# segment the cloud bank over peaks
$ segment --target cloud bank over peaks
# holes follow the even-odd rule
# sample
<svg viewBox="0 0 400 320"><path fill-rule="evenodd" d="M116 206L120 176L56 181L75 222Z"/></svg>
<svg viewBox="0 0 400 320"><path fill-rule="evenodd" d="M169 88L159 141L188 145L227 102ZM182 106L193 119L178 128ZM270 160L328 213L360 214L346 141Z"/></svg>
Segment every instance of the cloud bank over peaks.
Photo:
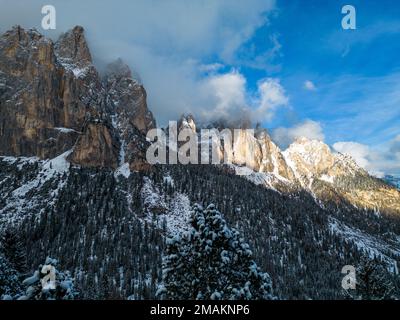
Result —
<svg viewBox="0 0 400 320"><path fill-rule="evenodd" d="M204 97L208 97L208 105L204 106L198 113L204 122L211 122L221 120L225 120L231 122L236 122L244 119L249 121L253 124L259 122L263 123L271 121L279 108L287 106L289 101L284 89L280 83L279 79L272 78L268 78L260 80L257 85L257 93L251 94L246 86L247 82L245 77L241 73L236 70L231 70L230 72L221 74L215 74L210 76L203 80L202 91ZM197 113L193 110L193 114Z"/></svg>
<svg viewBox="0 0 400 320"><path fill-rule="evenodd" d="M372 169L370 159L372 151L369 146L355 142L350 141L348 142L338 142L333 144L333 149L338 152L349 155L354 159L359 166L367 170Z"/></svg>
<svg viewBox="0 0 400 320"><path fill-rule="evenodd" d="M272 131L272 137L275 142L283 149L285 149L293 142L298 138L304 137L313 140L317 140L324 141L325 137L322 127L320 123L309 119L305 120L305 121L298 124L293 127L288 128L284 127L279 127Z"/></svg>
<svg viewBox="0 0 400 320"><path fill-rule="evenodd" d="M400 171L400 135L398 135L387 145L383 146L380 150L374 149L367 145L351 141L342 142L338 142L332 145L335 151L352 156L359 166L365 169L372 174L381 178L388 174L398 174Z"/></svg>
<svg viewBox="0 0 400 320"><path fill-rule="evenodd" d="M51 4L55 6L57 13L57 30L44 33L54 39L61 33L77 25L83 25L97 67L105 64L121 57L141 79L147 91L149 107L155 115L158 123L164 125L177 118L183 113L220 108L228 108L226 103L219 101L225 97L212 92L204 94L205 83L214 79L209 78L209 73L222 73L224 68L239 68L246 61L262 61L267 64L279 54L280 45L275 35L267 29L265 37L269 40L262 52L249 50L252 38L261 27L268 25L269 19L276 8L276 0L250 0L246 1L214 0L191 1L175 0L166 1L162 0L118 0L111 2L92 0L53 0ZM41 9L44 3L39 0L24 0L16 1L0 0L0 30L4 31L19 23L27 28L36 27L41 33ZM225 81L235 81L228 71ZM216 80L210 86L224 86ZM243 52L250 53L243 58ZM236 86L241 84L232 83Z"/></svg>

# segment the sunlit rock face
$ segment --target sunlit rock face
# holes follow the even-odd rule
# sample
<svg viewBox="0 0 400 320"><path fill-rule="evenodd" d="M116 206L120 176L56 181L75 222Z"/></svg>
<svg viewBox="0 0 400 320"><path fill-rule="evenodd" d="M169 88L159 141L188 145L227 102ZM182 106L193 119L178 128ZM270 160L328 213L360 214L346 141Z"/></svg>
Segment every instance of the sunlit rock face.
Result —
<svg viewBox="0 0 400 320"><path fill-rule="evenodd" d="M256 128L255 130L235 129L228 129L232 143L222 143L217 151L219 163L229 163L234 165L238 174L243 174L250 180L256 183L285 192L290 192L302 189L312 193L317 198L324 201L343 202L362 208L374 209L392 214L400 214L400 192L390 185L372 176L362 168L348 155L332 152L330 147L321 141L299 138L289 146L287 150L283 151L273 142L265 129ZM211 141L200 137L200 144L203 149ZM185 126L188 128L196 128L195 123ZM221 128L219 128L220 138L224 136Z"/></svg>
<svg viewBox="0 0 400 320"><path fill-rule="evenodd" d="M372 176L365 170L358 166L354 160L348 155L337 153L333 153L329 147L323 142L301 138L294 142L283 154L287 162L292 169L297 179L303 187L312 192L319 198L325 200L339 202L345 201L360 208L366 208L385 212L391 214L400 214L400 192L383 181Z"/></svg>
<svg viewBox="0 0 400 320"><path fill-rule="evenodd" d="M139 81L133 77L130 68L119 59L109 65L102 76L95 68L83 28L78 26L63 34L55 43L34 30L26 30L18 26L0 36L0 156L34 156L44 159L53 158L68 152L67 160L77 166L108 168L128 167L132 171L150 170L151 166L146 161L146 151L149 145L146 139L146 133L157 125L147 105L145 89ZM400 210L400 195L397 189L370 175L356 164L350 156L335 153L323 142L299 138L284 152L272 141L266 130L258 127L251 132L248 121L241 120L226 127L232 138L231 143L220 144L216 151L218 162L230 163L236 168L245 168L249 170L247 177L268 187L289 192L300 188L311 192L315 197L329 201L346 201L352 205L398 214ZM178 121L178 130L187 129L198 137L200 149L211 141L202 138L193 116L185 115ZM226 128L221 124L216 126L220 131Z"/></svg>

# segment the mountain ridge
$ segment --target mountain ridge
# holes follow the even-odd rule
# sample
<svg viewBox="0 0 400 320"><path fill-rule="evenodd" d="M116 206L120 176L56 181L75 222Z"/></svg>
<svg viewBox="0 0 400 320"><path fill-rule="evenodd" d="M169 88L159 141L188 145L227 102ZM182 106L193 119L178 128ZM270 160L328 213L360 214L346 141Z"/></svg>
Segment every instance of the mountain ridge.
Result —
<svg viewBox="0 0 400 320"><path fill-rule="evenodd" d="M0 37L0 226L0 232L11 229L20 234L26 252L29 269L33 270L49 256L56 258L70 271L86 299L155 299L157 290L162 284L162 263L167 238L179 235L189 229L192 207L196 204L215 204L227 220L249 242L257 264L271 276L276 294L283 299L341 299L341 270L344 265L358 265L363 257L383 264L388 273L394 274L400 261L399 191L380 180L371 176L348 156L334 153L322 142L299 138L284 152L273 142L266 129L256 128L253 136L243 128L228 155L232 165L151 165L146 162L147 131L156 127L156 122L147 105L145 88L132 77L130 69L120 59L110 64L106 73L101 76L93 65L82 27L76 27L62 36L56 44L34 31L16 27ZM192 116L186 115L178 122L179 126L197 132L201 129ZM248 151L253 157L249 169L243 166Z"/></svg>

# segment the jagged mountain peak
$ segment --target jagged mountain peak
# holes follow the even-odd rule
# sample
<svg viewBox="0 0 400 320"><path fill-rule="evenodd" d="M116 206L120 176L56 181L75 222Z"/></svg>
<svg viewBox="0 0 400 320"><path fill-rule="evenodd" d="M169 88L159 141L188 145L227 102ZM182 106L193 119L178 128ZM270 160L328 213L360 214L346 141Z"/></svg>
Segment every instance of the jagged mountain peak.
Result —
<svg viewBox="0 0 400 320"><path fill-rule="evenodd" d="M317 139L310 139L306 137L302 136L295 139L295 141L288 147L291 148L303 148L308 150L312 150L316 151L321 150L329 150L330 152L330 147L322 141Z"/></svg>
<svg viewBox="0 0 400 320"><path fill-rule="evenodd" d="M196 122L192 114L182 114L178 122L178 128L179 130L188 129L193 130L191 131L196 132L197 128L196 127Z"/></svg>
<svg viewBox="0 0 400 320"><path fill-rule="evenodd" d="M305 137L298 137L284 152L286 159L300 169L301 174L311 177L311 176L315 177L324 173L329 172L336 176L339 175L354 175L357 173L368 174L365 170L361 168L351 156L347 154L333 152L329 145L328 145L322 141L314 139L309 139Z"/></svg>
<svg viewBox="0 0 400 320"><path fill-rule="evenodd" d="M359 166L355 159L350 155L349 154L339 153L334 153L334 154L336 158L337 162L336 164L345 167L349 170L351 170L354 174L355 172L362 173L366 175L370 174L366 171L366 170Z"/></svg>
<svg viewBox="0 0 400 320"><path fill-rule="evenodd" d="M130 67L120 58L119 58L114 61L110 63L106 66L105 73L105 77L109 79L112 78L132 78L132 73Z"/></svg>
<svg viewBox="0 0 400 320"><path fill-rule="evenodd" d="M289 165L303 188L313 193L317 198L336 202L345 200L357 207L384 211L388 213L394 213L398 214L400 211L400 193L383 181L372 176L364 169L360 167L350 155L333 152L329 146L321 141L304 138L299 138L286 149L283 153L286 161Z"/></svg>
<svg viewBox="0 0 400 320"><path fill-rule="evenodd" d="M29 45L31 41L37 41L44 38L35 28L28 29L24 29L23 27L19 25L15 25L9 30L5 32L1 35L1 38L6 39L13 39L20 44L24 46L25 46Z"/></svg>
<svg viewBox="0 0 400 320"><path fill-rule="evenodd" d="M84 65L92 64L92 58L87 41L84 34L84 28L80 26L76 26L67 32L62 34L59 38L55 44L55 48L57 56L61 59L74 64L83 66Z"/></svg>
<svg viewBox="0 0 400 320"><path fill-rule="evenodd" d="M156 124L153 114L148 108L147 103L147 93L143 85L133 78L131 70L128 65L124 63L122 59L118 59L106 66L106 71L103 79L104 85L107 91L107 98L112 107L112 111L118 119L118 126L124 128L130 125L133 125L143 133L147 133L148 130L154 128Z"/></svg>
<svg viewBox="0 0 400 320"><path fill-rule="evenodd" d="M55 44L35 30L26 30L18 26L0 36L0 133L0 155L15 156L34 156L44 159L52 158L71 150L68 160L78 165L92 167L117 167L122 157L122 153L127 155L126 160L130 162L138 156L142 157L144 145L142 134L155 125L154 119L147 107L145 88L132 79L130 69L120 61L114 62L114 70L119 70L121 77L102 80L93 64L89 48L82 27L78 26L63 34Z"/></svg>
<svg viewBox="0 0 400 320"><path fill-rule="evenodd" d="M331 168L335 162L335 158L331 152L329 146L318 140L312 140L302 137L295 140L283 153L284 158L287 163L302 186L310 188L310 185L315 177L318 177Z"/></svg>

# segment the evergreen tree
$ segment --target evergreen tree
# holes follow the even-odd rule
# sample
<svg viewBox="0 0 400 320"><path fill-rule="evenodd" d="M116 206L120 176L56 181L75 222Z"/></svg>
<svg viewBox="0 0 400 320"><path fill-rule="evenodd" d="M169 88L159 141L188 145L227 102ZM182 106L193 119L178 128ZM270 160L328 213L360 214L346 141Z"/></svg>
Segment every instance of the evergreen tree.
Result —
<svg viewBox="0 0 400 320"><path fill-rule="evenodd" d="M58 263L57 260L51 258L47 258L44 266L50 266L49 270L44 270L43 265L39 266L38 270L36 270L32 276L24 280L22 284L26 286L26 293L18 299L22 300L73 300L78 298L79 294L74 285L74 281L68 271L64 272L61 272L56 269ZM44 277L49 277L50 273L54 273L54 282L50 283L53 279L49 278L50 282Z"/></svg>
<svg viewBox="0 0 400 320"><path fill-rule="evenodd" d="M363 258L360 265L356 271L356 286L355 293L351 294L353 299L362 300L389 300L394 298L395 292L395 286L392 277L383 264L379 260L375 259L371 259Z"/></svg>
<svg viewBox="0 0 400 320"><path fill-rule="evenodd" d="M234 229L230 229L221 214L215 209L214 205L210 205L206 210L199 206L195 206L191 221L192 229L181 237L176 237L167 241L166 255L163 264L163 275L164 285L158 292L159 297L169 299L232 299L236 300L247 299L273 299L270 276L266 273L262 273L254 262L248 245L239 236L239 232Z"/></svg>
<svg viewBox="0 0 400 320"><path fill-rule="evenodd" d="M13 268L20 273L24 274L27 270L26 257L26 250L16 230L6 229L1 238L1 249L4 255L10 263Z"/></svg>
<svg viewBox="0 0 400 320"><path fill-rule="evenodd" d="M0 300L5 299L11 299L22 292L22 287L19 280L19 275L17 271L13 269L11 265L5 257L0 252Z"/></svg>

